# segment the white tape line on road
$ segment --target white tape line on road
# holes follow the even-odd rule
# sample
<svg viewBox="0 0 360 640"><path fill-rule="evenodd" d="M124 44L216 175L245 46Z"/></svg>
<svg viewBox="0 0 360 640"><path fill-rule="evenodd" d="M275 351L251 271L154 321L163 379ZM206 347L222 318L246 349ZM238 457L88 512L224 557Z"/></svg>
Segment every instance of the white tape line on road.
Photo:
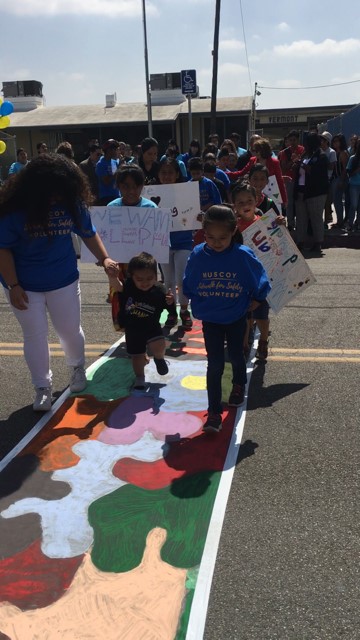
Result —
<svg viewBox="0 0 360 640"><path fill-rule="evenodd" d="M0 462L0 473L36 436L43 429L70 394L69 388L67 388L56 401L52 406L50 411L46 412L34 426L13 448ZM119 340L110 347L106 353L93 363L86 369L86 373L91 373L96 367L97 369L103 358L105 360L112 355L120 343L124 341L124 335Z"/></svg>
<svg viewBox="0 0 360 640"><path fill-rule="evenodd" d="M258 343L256 338L251 351L251 359L247 369L248 380L245 395L246 401L244 405L237 410L233 432L221 477L212 513L197 580L185 640L202 640L204 632L209 599L221 533L225 516L226 508L244 429L246 415L248 392L254 367L254 358Z"/></svg>

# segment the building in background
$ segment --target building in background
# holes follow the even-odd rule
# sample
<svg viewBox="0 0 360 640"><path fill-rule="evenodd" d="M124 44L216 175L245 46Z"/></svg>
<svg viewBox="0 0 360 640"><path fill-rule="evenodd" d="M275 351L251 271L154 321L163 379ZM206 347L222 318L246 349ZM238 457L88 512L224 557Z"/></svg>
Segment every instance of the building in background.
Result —
<svg viewBox="0 0 360 640"><path fill-rule="evenodd" d="M45 106L42 82L32 81L3 82L3 97L13 102L15 110L11 117L11 124L6 130L6 134L11 140L6 152L0 156L0 168L4 178L7 174L7 169L16 157L16 147L22 147L26 149L30 158L36 155L36 143L44 140L53 152L60 142L66 140L72 144L77 162L82 161L90 139L97 139L101 142L109 138L114 138L136 146L148 133L147 107L145 103L117 103L116 93L106 95L103 104L50 107ZM183 151L187 151L189 144L188 104L181 91L180 72L151 75L153 135L159 142L161 155L165 150L169 138L175 138ZM301 107L297 109L256 109L255 130L269 139L274 149L279 150L288 131L296 128L302 137L314 126L339 116L340 125L343 115L355 105L338 105L322 107ZM252 96L234 98L217 98L216 132L221 141L235 131L241 134L241 146L247 146L248 133L251 129ZM193 137L200 139L202 146L207 142L210 131L211 98L198 96L191 100ZM0 138L5 139L5 132L0 131Z"/></svg>

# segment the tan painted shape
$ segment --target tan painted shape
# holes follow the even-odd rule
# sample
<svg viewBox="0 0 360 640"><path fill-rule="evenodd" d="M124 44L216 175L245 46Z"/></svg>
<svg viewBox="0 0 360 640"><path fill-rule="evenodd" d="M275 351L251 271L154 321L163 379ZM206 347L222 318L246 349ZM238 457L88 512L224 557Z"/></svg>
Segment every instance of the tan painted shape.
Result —
<svg viewBox="0 0 360 640"><path fill-rule="evenodd" d="M155 528L148 534L142 563L133 570L125 573L106 573L99 570L92 563L90 553L86 555L67 592L59 601L45 608L23 612L16 607L8 604L0 606L0 630L14 640L105 640L174 640L186 592L185 583L187 570L175 568L161 560L160 552L167 535L165 529Z"/></svg>

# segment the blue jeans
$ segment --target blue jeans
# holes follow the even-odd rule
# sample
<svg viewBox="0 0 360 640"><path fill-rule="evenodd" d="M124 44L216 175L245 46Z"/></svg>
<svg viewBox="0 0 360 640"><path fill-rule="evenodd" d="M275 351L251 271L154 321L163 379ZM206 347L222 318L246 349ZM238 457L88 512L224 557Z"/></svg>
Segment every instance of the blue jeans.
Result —
<svg viewBox="0 0 360 640"><path fill-rule="evenodd" d="M350 203L348 221L350 226L353 226L356 212L357 212L357 222L359 222L360 214L360 185L354 185L350 183Z"/></svg>
<svg viewBox="0 0 360 640"><path fill-rule="evenodd" d="M225 341L226 339L229 360L232 366L233 375L232 384L245 385L247 381L246 368L243 345L246 326L246 315L231 324L220 324L203 321L203 332L208 361L207 376L208 411L212 413L222 413L222 407L221 403L222 393L222 387L221 383L225 362Z"/></svg>

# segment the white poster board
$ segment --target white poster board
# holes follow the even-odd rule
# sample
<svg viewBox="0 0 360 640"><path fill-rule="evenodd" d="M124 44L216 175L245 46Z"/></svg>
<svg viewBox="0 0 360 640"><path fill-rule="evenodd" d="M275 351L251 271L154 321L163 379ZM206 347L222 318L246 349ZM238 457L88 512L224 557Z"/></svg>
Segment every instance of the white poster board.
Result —
<svg viewBox="0 0 360 640"><path fill-rule="evenodd" d="M147 252L154 256L159 263L169 263L169 235L171 228L171 211L167 209L144 207L94 207L90 208L92 221L98 233L106 248L108 255L115 260L126 263L135 255L143 251ZM96 261L94 257L82 242L81 262L92 262Z"/></svg>
<svg viewBox="0 0 360 640"><path fill-rule="evenodd" d="M275 211L271 210L255 222L242 233L245 244L251 248L263 265L271 282L272 289L267 299L272 310L277 313L294 297L316 282L316 280L302 255L299 251L285 226L277 224Z"/></svg>
<svg viewBox="0 0 360 640"><path fill-rule="evenodd" d="M268 177L268 183L264 189L263 188L263 193L267 196L272 199L277 206L281 205L283 201L281 195L277 179L275 175L273 175Z"/></svg>
<svg viewBox="0 0 360 640"><path fill-rule="evenodd" d="M172 224L171 231L192 230L201 228L201 223L196 219L201 210L200 203L199 186L199 182L185 182L185 183L162 185L150 185L143 187L142 196L153 201L159 206L171 209L172 217Z"/></svg>

